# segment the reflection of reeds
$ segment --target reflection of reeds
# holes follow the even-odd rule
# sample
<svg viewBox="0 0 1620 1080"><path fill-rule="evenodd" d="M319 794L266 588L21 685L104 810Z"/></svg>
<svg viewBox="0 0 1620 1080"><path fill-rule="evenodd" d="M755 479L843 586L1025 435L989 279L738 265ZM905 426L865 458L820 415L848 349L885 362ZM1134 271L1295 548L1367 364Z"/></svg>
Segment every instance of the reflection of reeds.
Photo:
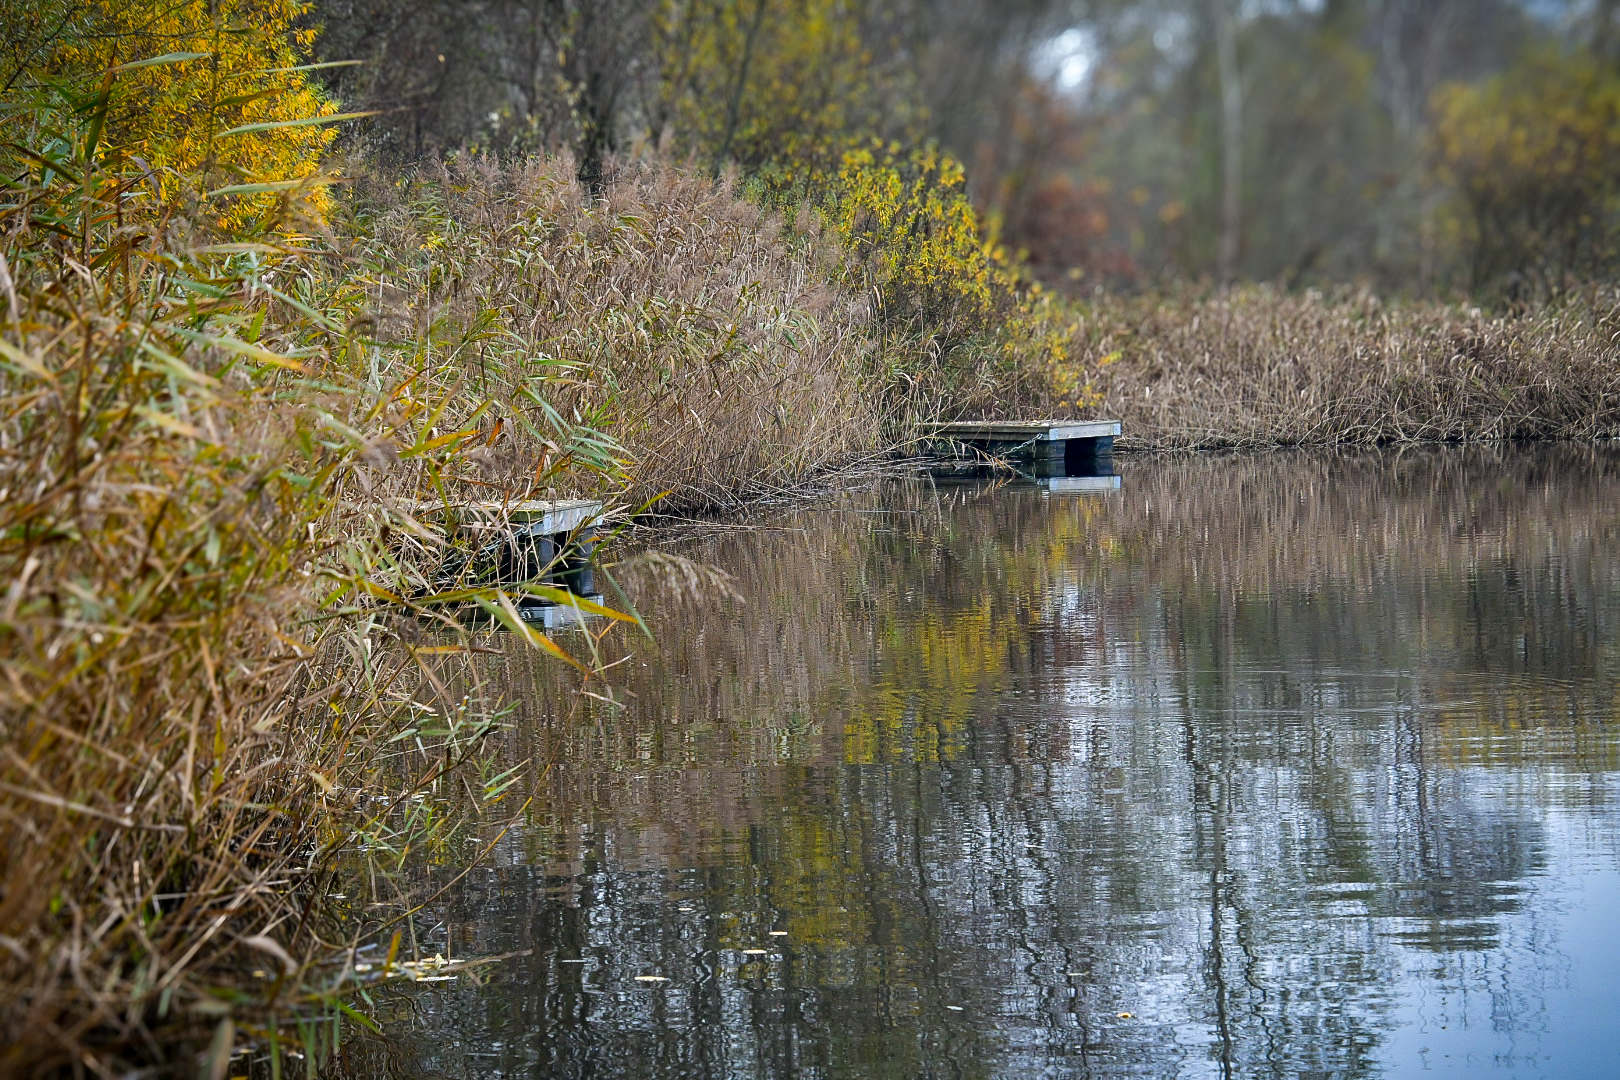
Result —
<svg viewBox="0 0 1620 1080"><path fill-rule="evenodd" d="M1243 288L1210 298L1171 296L1106 299L1090 306L1076 342L1075 361L1086 366L1103 360L1101 414L1124 421L1126 444L1144 447L1228 447L1478 439L1607 437L1620 433L1620 296L1604 289L1533 314L1497 315L1436 304L1384 304L1369 295L1283 294L1267 288Z"/></svg>
<svg viewBox="0 0 1620 1080"><path fill-rule="evenodd" d="M1613 498L1620 455L1601 442L1548 444L1544 446L1419 447L1254 454L1130 457L1123 497L1097 523L1108 544L1120 546L1121 557L1140 564L1159 587L1197 587L1225 593L1259 595L1321 586L1366 593L1397 572L1463 575L1484 565L1596 555L1606 532L1617 525Z"/></svg>
<svg viewBox="0 0 1620 1080"><path fill-rule="evenodd" d="M1282 692L1294 694L1341 667L1376 700L1394 679L1414 686L1429 757L1533 755L1586 764L1613 762L1618 748L1594 721L1612 694L1600 676L1620 661L1613 603L1620 581L1604 559L1606 541L1620 526L1620 457L1598 443L1122 457L1123 494L1099 499L1046 498L1040 491L896 482L785 514L761 515L680 550L724 569L744 602L666 602L661 585L637 577L630 594L658 640L621 639L633 659L612 670L621 706L590 705L587 725L549 717L547 703L566 699L552 674L519 656L493 660L486 674L527 703L526 723L512 734L512 758L558 763L544 778L546 827L530 835L564 866L584 820L613 820L621 859L658 851L705 858L762 816L778 790L802 781L802 767L958 762L993 747L1020 760L1060 760L1073 751L1062 723L1001 725L1010 690L1035 694L1052 671L1086 672L1125 701L1177 701L1190 710L1236 707L1269 684L1242 671L1287 672ZM1285 764L1294 697L1278 706L1278 737L1244 749ZM647 773L636 785L620 786L623 768ZM1138 654L1142 667L1121 666L1121 649ZM1330 709L1317 722L1337 731Z"/></svg>
<svg viewBox="0 0 1620 1080"><path fill-rule="evenodd" d="M1293 1044L1312 1062L1377 1028L1405 946L1488 950L1558 846L1543 811L1566 799L1603 849L1607 774L1620 763L1612 729L1618 575L1608 549L1619 522L1620 454L1589 444L1122 457L1123 494L1098 500L1049 497L1036 489L896 484L769 517L680 550L729 571L746 604L665 607L651 585L636 596L660 641L614 671L624 708L593 708L585 725L545 717L546 680L519 662L492 673L534 704L515 755L551 761L529 829L500 853L504 871L447 898L437 916L502 949L533 949L472 1021L504 1040L519 1030L555 1030L558 1059L572 1046L643 1048L671 1023L662 1006L619 994L612 1014L590 1011L557 957L592 956L598 985L651 969L687 988L685 1017L713 1016L729 987L725 953L780 925L796 951L779 977L817 1008L795 1050L859 1027L869 989L982 1000L989 1045L1035 1017L1026 1046L1054 1031L1027 1002L1054 993L1067 1019L1078 1002L1199 1001L1211 983L1211 911L1243 930L1227 962L1232 986L1286 986L1300 978L1332 992L1277 1013L1248 997L1233 1029L1257 1059ZM743 1031L696 1019L678 1033L682 1049ZM450 1028L430 1016L414 1048L431 1062ZM514 982L534 1008L511 1021Z"/></svg>

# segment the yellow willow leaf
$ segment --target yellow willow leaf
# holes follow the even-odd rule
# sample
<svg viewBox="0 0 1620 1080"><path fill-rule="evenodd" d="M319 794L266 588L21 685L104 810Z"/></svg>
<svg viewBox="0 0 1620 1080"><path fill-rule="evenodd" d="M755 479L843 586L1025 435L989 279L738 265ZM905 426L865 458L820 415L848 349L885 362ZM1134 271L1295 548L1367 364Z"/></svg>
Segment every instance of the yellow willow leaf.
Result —
<svg viewBox="0 0 1620 1080"><path fill-rule="evenodd" d="M330 177L311 176L289 180L232 185L206 192L209 198L232 195L268 193L327 186L333 182Z"/></svg>
<svg viewBox="0 0 1620 1080"><path fill-rule="evenodd" d="M191 425L157 409L140 405L133 411L162 428L185 437L208 442L206 433Z"/></svg>
<svg viewBox="0 0 1620 1080"><path fill-rule="evenodd" d="M634 617L585 599L563 589L547 586L531 584L523 587L524 594L539 599L548 600L561 606L576 608L582 612L608 618L616 621L635 622Z"/></svg>
<svg viewBox="0 0 1620 1080"><path fill-rule="evenodd" d="M574 667L587 676L592 674L589 668L562 649L547 636L535 630L524 621L509 597L504 592L497 595L497 603L478 597L475 602L492 615L512 632L518 635L527 643Z"/></svg>
<svg viewBox="0 0 1620 1080"><path fill-rule="evenodd" d="M458 441L463 441L478 434L478 430L470 429L445 434L408 448L400 452L400 456L404 458L421 455Z"/></svg>
<svg viewBox="0 0 1620 1080"><path fill-rule="evenodd" d="M211 54L195 52L173 52L147 59L118 65L110 69L114 73L119 74L155 66L179 63L192 60L200 60L209 59Z"/></svg>
<svg viewBox="0 0 1620 1080"><path fill-rule="evenodd" d="M372 582L361 579L357 584L364 591L370 595L394 603L403 603L402 598L397 594Z"/></svg>
<svg viewBox="0 0 1620 1080"><path fill-rule="evenodd" d="M267 365L285 368L302 374L306 369L297 359L273 352L260 346L233 338L210 335L179 328L173 328L173 333L195 344L214 347Z"/></svg>

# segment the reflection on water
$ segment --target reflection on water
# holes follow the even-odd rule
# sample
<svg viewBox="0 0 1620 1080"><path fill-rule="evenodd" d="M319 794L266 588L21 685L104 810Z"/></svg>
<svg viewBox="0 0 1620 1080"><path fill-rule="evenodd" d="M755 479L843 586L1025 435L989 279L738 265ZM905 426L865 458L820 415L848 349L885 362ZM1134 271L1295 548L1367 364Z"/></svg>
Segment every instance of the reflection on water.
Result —
<svg viewBox="0 0 1620 1080"><path fill-rule="evenodd" d="M1123 459L1120 491L1086 494L1039 487L901 480L715 532L672 549L733 573L738 599L697 596L648 580L638 590L660 644L620 639L633 657L615 670L617 706L562 709L555 667L512 650L490 666L521 706L511 759L532 761L527 822L439 902L421 932L460 955L518 952L481 985L444 984L418 996L412 1021L394 1024L393 1069L407 1075L577 1077L1341 1077L1494 1070L1513 1076L1599 1076L1619 1066L1620 745L1614 729L1620 612L1620 450L1558 447Z"/></svg>

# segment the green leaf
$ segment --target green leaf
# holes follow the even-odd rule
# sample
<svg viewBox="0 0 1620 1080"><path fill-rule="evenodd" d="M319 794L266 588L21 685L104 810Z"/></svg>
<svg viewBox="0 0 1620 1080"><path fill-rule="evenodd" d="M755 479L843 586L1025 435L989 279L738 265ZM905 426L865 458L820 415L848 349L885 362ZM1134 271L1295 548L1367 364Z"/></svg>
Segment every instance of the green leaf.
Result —
<svg viewBox="0 0 1620 1080"><path fill-rule="evenodd" d="M213 347L269 365L301 372L305 370L302 364L294 358L275 353L256 345L232 338L210 335L175 327L172 332L194 344Z"/></svg>
<svg viewBox="0 0 1620 1080"><path fill-rule="evenodd" d="M239 126L221 133L216 137L221 138L235 135L332 123L371 116L378 114L376 110L370 110L302 118L293 120L258 122Z"/></svg>
<svg viewBox="0 0 1620 1080"><path fill-rule="evenodd" d="M141 350L154 359L169 373L182 380L197 386L212 389L220 386L219 380L196 370L181 359L166 352L150 342L142 342Z"/></svg>
<svg viewBox="0 0 1620 1080"><path fill-rule="evenodd" d="M211 198L227 195L252 194L293 190L304 186L317 187L328 185L333 181L329 178L312 176L291 180L232 185L209 191L206 196Z"/></svg>
<svg viewBox="0 0 1620 1080"><path fill-rule="evenodd" d="M342 1013L372 1032L380 1035L382 1030L373 1019L359 1012L352 1007L340 1001L333 1002Z"/></svg>
<svg viewBox="0 0 1620 1080"><path fill-rule="evenodd" d="M171 64L200 59L208 59L211 54L205 53L183 52L175 52L116 66L110 69L114 74L154 66Z"/></svg>
<svg viewBox="0 0 1620 1080"><path fill-rule="evenodd" d="M317 70L342 67L365 65L364 60L350 59L352 60L332 61L287 67L258 70L240 73L230 78L240 78Z"/></svg>

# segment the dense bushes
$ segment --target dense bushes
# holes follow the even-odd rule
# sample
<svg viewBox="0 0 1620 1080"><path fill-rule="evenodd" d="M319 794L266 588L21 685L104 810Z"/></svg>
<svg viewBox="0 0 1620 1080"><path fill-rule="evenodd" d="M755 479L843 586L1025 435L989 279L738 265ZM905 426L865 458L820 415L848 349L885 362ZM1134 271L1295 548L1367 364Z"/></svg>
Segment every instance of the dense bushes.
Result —
<svg viewBox="0 0 1620 1080"><path fill-rule="evenodd" d="M585 424L610 434L625 456L635 504L665 492L668 510L718 506L785 487L883 445L884 402L865 392L864 372L875 363L867 299L834 286L838 248L813 214L783 217L740 197L727 181L714 181L659 164L622 167L607 179L600 199L585 192L565 158L534 159L507 165L468 156L395 182L379 179L363 184L343 228L355 263L345 286L375 314L379 339L439 344L480 396L490 395L510 421L502 438L481 454L480 480L508 491L525 485L540 462L560 460L572 451L557 444L557 425Z"/></svg>
<svg viewBox="0 0 1620 1080"><path fill-rule="evenodd" d="M839 274L847 288L876 297L875 328L881 339L885 380L908 420L927 422L943 417L992 415L1034 406L1055 396L1080 409L1096 402L1088 371L1068 361L1069 344L1075 328L1069 308L1027 278L1013 258L984 235L966 192L962 166L931 147L904 154L898 146L876 144L845 152L837 176L820 195L822 210L843 245L844 262Z"/></svg>

